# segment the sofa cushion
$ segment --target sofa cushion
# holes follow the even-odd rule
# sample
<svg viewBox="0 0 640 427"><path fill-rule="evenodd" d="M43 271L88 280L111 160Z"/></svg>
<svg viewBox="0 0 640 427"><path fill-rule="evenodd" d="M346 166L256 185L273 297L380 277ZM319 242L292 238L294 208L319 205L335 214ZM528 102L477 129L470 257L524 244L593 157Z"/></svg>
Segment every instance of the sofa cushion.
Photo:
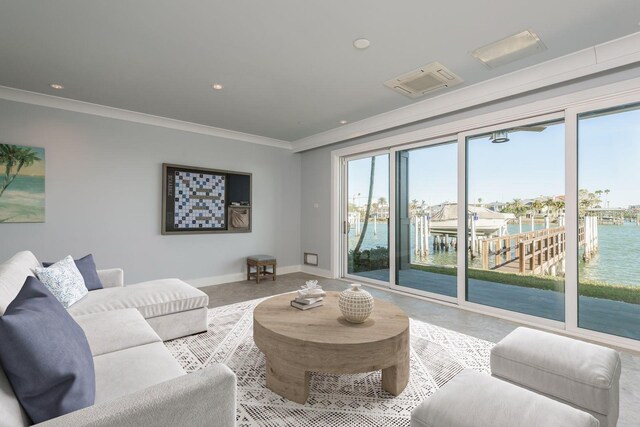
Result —
<svg viewBox="0 0 640 427"><path fill-rule="evenodd" d="M60 302L66 309L85 296L88 292L81 274L70 255L67 257L47 268L41 267L36 268L35 272L37 277Z"/></svg>
<svg viewBox="0 0 640 427"><path fill-rule="evenodd" d="M208 306L208 298L206 294L178 279L163 279L126 286L122 288L107 288L90 292L86 297L69 308L70 313L75 316L99 312L109 311L127 308L137 308L145 319Z"/></svg>
<svg viewBox="0 0 640 427"><path fill-rule="evenodd" d="M2 421L2 425L17 427L23 427L30 426L31 422L21 406L3 370L0 368L0 412Z"/></svg>
<svg viewBox="0 0 640 427"><path fill-rule="evenodd" d="M7 308L0 320L0 362L21 404L33 422L41 422L92 405L95 398L95 376L93 360L88 343L83 331L51 293L35 277L28 277L19 293Z"/></svg>
<svg viewBox="0 0 640 427"><path fill-rule="evenodd" d="M183 370L175 359L171 355L163 343L159 342L130 348L97 356L94 359L96 374L96 403L100 403L133 393L161 382L169 380L185 374Z"/></svg>
<svg viewBox="0 0 640 427"><path fill-rule="evenodd" d="M501 427L524 426L553 426L598 427L598 421L589 414L528 390L470 369L465 369L413 410L411 416L411 427Z"/></svg>
<svg viewBox="0 0 640 427"><path fill-rule="evenodd" d="M98 275L94 259L92 253L81 258L76 260L74 259L75 264L82 276L84 280L85 286L89 291L104 288ZM43 262L43 267L49 267L55 263Z"/></svg>
<svg viewBox="0 0 640 427"><path fill-rule="evenodd" d="M495 376L594 412L606 415L612 413L617 419L618 405L617 389L621 370L620 356L615 350L582 341L519 326L491 349L491 371Z"/></svg>
<svg viewBox="0 0 640 427"><path fill-rule="evenodd" d="M40 263L30 251L23 251L18 253L8 260L0 264L0 316L4 313L7 307L14 299L22 287L25 281L28 276L34 276L34 272L35 268L40 267Z"/></svg>
<svg viewBox="0 0 640 427"><path fill-rule="evenodd" d="M78 316L74 319L84 331L94 357L100 355L142 345L162 341L158 335L142 316L136 308L95 313Z"/></svg>

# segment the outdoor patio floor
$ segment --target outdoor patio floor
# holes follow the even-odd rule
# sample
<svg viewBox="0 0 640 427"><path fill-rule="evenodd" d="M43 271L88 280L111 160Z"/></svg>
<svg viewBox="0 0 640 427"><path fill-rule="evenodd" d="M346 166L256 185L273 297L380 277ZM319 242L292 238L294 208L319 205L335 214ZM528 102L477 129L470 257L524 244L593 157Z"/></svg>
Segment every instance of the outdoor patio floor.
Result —
<svg viewBox="0 0 640 427"><path fill-rule="evenodd" d="M468 301L489 306L564 322L564 294L559 292L503 284L473 279L469 279ZM640 305L623 302L580 296L579 301L579 326L588 329L636 339L640 339ZM399 271L399 284L404 287L455 297L457 288L456 277L412 269ZM362 277L384 281L388 281L389 269L361 272L354 274Z"/></svg>

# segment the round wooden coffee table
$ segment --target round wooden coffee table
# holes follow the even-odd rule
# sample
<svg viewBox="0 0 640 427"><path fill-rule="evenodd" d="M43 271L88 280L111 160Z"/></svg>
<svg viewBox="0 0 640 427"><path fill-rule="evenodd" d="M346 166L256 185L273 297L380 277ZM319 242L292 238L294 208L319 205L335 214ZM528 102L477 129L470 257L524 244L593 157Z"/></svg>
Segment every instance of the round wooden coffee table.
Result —
<svg viewBox="0 0 640 427"><path fill-rule="evenodd" d="M382 370L382 388L395 396L403 391L409 379L409 321L407 316L400 308L388 302L376 299L372 315L363 324L353 324L346 321L338 308L338 292L327 292L323 306L303 311L290 306L290 301L295 297L293 293L276 296L262 302L254 309L253 324L254 341L266 357L266 384L269 389L290 400L300 403L306 402L309 392L310 371L343 374Z"/></svg>

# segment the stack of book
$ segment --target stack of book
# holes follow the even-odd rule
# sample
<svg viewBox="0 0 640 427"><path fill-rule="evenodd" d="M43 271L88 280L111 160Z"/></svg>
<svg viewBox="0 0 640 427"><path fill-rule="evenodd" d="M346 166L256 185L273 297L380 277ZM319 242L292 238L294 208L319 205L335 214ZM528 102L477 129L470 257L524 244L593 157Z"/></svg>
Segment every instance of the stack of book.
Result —
<svg viewBox="0 0 640 427"><path fill-rule="evenodd" d="M317 286L317 281L309 281L306 286L297 292L297 296L291 302L291 306L301 310L305 310L317 307L322 306L324 297L326 294L321 287Z"/></svg>
<svg viewBox="0 0 640 427"><path fill-rule="evenodd" d="M297 297L291 301L291 306L297 308L301 310L305 310L317 307L323 305L323 297L311 298L305 298Z"/></svg>

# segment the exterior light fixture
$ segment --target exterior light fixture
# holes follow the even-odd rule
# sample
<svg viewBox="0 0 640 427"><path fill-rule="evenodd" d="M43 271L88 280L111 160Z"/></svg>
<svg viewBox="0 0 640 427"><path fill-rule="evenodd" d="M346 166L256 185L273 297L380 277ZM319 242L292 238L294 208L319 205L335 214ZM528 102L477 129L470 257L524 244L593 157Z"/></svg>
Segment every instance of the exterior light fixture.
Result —
<svg viewBox="0 0 640 427"><path fill-rule="evenodd" d="M492 143L504 143L509 141L507 131L497 131L499 132L494 132L492 133L490 138Z"/></svg>

